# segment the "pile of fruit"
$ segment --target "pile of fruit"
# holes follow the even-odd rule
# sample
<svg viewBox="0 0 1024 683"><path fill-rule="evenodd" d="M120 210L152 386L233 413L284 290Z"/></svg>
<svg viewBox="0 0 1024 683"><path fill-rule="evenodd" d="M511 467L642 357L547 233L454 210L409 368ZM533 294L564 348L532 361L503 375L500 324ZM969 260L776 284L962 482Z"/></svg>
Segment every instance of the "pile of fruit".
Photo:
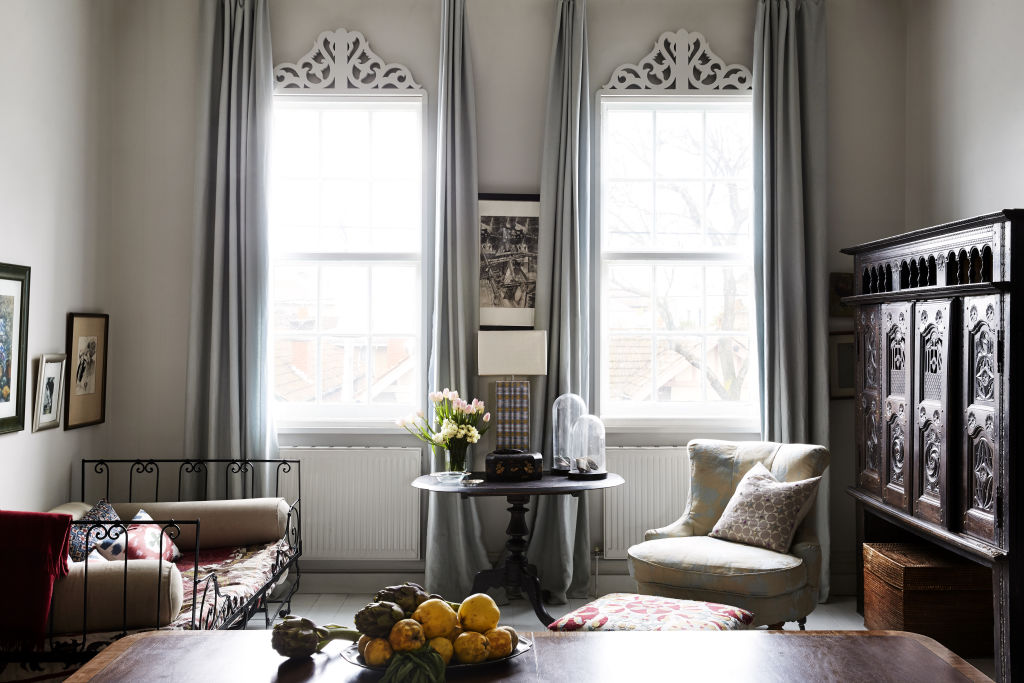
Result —
<svg viewBox="0 0 1024 683"><path fill-rule="evenodd" d="M378 591L373 601L354 615L356 630L332 624L318 626L307 619L290 614L274 626L271 643L277 653L290 658L304 658L321 651L331 641L337 639L358 640L358 650L367 666L387 669L380 683L443 683L446 667L452 664L473 664L508 656L515 651L520 639L512 627L499 625L500 612L492 598L482 593L469 596L461 603L449 603L439 595L430 595L418 584L407 583Z"/></svg>
<svg viewBox="0 0 1024 683"><path fill-rule="evenodd" d="M469 596L460 604L449 603L437 594L430 595L419 585L407 583L399 586L390 586L378 592L373 601L355 614L355 624L361 635L358 641L359 652L369 667L388 667L388 679L398 662L391 662L396 656L404 665L414 666L418 663L409 659L431 661L435 653L446 667L453 663L472 664L508 656L517 648L518 636L513 628L499 625L500 612L492 597L482 593ZM404 680L405 672L396 671L394 680ZM407 654L415 654L414 658L407 658Z"/></svg>

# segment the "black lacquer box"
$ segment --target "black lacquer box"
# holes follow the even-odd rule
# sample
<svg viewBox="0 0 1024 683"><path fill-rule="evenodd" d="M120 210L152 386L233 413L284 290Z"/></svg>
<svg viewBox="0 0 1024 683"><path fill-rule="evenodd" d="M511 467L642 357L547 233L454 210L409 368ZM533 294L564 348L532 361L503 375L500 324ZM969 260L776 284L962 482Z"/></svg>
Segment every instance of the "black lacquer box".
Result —
<svg viewBox="0 0 1024 683"><path fill-rule="evenodd" d="M486 476L487 481L506 482L514 482L536 480L542 478L543 462L542 455L538 453L531 453L516 449L499 449L487 454L485 458Z"/></svg>

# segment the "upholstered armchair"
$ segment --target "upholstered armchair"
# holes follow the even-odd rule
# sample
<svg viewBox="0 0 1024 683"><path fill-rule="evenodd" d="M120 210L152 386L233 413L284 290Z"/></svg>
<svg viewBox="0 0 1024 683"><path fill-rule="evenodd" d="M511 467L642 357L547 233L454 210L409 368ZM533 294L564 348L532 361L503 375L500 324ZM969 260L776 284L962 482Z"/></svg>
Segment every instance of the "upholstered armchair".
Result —
<svg viewBox="0 0 1024 683"><path fill-rule="evenodd" d="M637 593L728 604L749 610L755 614L754 625L770 625L777 628L787 621L797 621L803 630L807 615L816 607L820 582L821 556L815 509L811 509L798 527L788 552L782 553L708 536L721 516L741 479L759 461L780 481L792 482L822 475L829 462L829 453L823 446L766 442L731 442L711 440L693 440L688 445L691 471L689 500L682 517L668 526L647 531L642 542L628 549L629 572L637 583Z"/></svg>

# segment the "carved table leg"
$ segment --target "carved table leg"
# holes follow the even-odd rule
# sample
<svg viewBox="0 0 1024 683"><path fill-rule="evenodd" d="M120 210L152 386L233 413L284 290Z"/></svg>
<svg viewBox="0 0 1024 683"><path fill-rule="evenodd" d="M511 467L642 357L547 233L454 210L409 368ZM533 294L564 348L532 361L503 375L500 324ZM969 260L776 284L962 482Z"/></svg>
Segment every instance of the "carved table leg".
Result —
<svg viewBox="0 0 1024 683"><path fill-rule="evenodd" d="M529 530L526 520L527 504L529 497L525 495L509 495L507 500L511 506L508 510L510 514L510 521L506 531L508 538L506 545L507 552L505 566L479 572L474 579L473 592L483 592L488 588L497 587L516 588L525 592L537 616L545 626L555 620L544 608L541 598L540 582L535 567L527 563L526 553Z"/></svg>

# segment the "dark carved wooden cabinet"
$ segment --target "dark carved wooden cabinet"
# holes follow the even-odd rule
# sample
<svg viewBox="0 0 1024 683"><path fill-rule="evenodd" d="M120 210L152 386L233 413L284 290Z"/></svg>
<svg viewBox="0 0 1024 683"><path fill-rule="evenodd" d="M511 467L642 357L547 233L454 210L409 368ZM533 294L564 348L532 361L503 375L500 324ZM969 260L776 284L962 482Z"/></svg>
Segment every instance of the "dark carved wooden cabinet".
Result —
<svg viewBox="0 0 1024 683"><path fill-rule="evenodd" d="M1024 210L1005 211L920 230L843 250L855 257L856 293L845 301L856 306L855 331L857 357L855 403L857 466L856 485L850 489L858 507L858 557L862 542L922 539L992 568L996 667L1000 680L1024 679L1024 620L1016 632L1010 628L1024 607L1023 541L1024 519L1014 526L1015 509L1024 508L1021 467L1013 455L1021 452L1024 427L1018 429L1012 419L1014 409L1024 421L1024 392L1010 383L1014 359L1024 362L1024 349L1015 354L1011 338L1024 339L1024 310L1015 311L1011 303L1018 286L1024 286L1024 258L1016 274L1011 257L1011 242L1024 240Z"/></svg>

